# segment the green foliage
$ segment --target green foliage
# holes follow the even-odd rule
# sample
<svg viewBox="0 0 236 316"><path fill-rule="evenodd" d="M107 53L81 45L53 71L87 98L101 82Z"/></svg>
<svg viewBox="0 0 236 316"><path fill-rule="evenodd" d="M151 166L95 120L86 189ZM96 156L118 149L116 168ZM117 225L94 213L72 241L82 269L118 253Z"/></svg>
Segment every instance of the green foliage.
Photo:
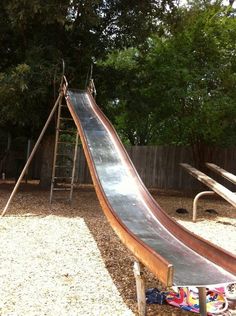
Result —
<svg viewBox="0 0 236 316"><path fill-rule="evenodd" d="M173 0L156 0L134 1L112 0L50 0L46 1L40 0L5 0L0 2L0 52L1 56L0 65L0 126L9 130L20 128L20 133L37 133L44 122L57 93L60 80L60 70L61 58L65 58L67 75L71 85L75 84L76 87L84 88L86 76L91 61L104 57L110 49L128 47L142 43L149 34L157 29L156 19L163 15L167 4L174 9Z"/></svg>
<svg viewBox="0 0 236 316"><path fill-rule="evenodd" d="M20 102L21 98L28 89L28 77L30 72L30 68L27 64L22 64L14 68L8 73L0 73L0 89L1 101L5 106L1 106L1 116L0 123L2 124L10 120L16 120L15 114L17 113L18 118L20 126L23 123L25 114L21 111Z"/></svg>
<svg viewBox="0 0 236 316"><path fill-rule="evenodd" d="M103 109L115 125L125 142L135 144L186 144L199 145L211 144L230 145L236 142L236 106L236 84L236 21L234 17L235 11L229 6L223 6L222 1L188 1L186 7L178 7L178 0L146 0L142 1L130 0L58 0L8 0L0 2L0 127L9 131L16 130L25 135L38 133L43 124L54 101L60 80L60 59L65 58L67 75L71 85L83 88L90 63L99 60L95 67L95 81L99 92L98 102L104 105Z"/></svg>
<svg viewBox="0 0 236 316"><path fill-rule="evenodd" d="M107 60L99 63L100 67L105 67L109 72L109 68L113 74L115 71L115 79L117 83L111 93L113 98L116 96L109 104L109 108L107 110L110 116L112 116L116 126L120 133L124 141L128 141L132 144L140 144L144 145L149 143L152 141L153 127L156 125L152 123L153 117L152 112L153 108L153 104L150 96L146 93L147 85L149 81L149 75L146 70L146 64L142 62L146 59L141 52L134 48L130 48L123 51L116 51L110 54L109 55Z"/></svg>
<svg viewBox="0 0 236 316"><path fill-rule="evenodd" d="M109 54L106 61L100 63L100 67L106 67L108 73L112 73L115 80L114 87L109 95L110 99L108 111L114 116L121 134L125 136L131 143L142 144L152 143L173 144L210 145L214 144L223 145L232 145L236 143L236 92L234 88L236 83L236 20L229 15L229 10L218 2L212 5L208 1L203 9L203 5L184 8L180 8L178 24L173 32L161 37L153 36L146 41L145 47L133 48L123 51L117 51Z"/></svg>

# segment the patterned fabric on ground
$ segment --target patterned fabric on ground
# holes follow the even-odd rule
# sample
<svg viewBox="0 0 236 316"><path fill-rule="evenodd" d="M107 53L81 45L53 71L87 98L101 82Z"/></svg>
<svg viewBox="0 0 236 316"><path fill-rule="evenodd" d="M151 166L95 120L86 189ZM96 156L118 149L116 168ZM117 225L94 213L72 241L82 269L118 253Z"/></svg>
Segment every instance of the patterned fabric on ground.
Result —
<svg viewBox="0 0 236 316"><path fill-rule="evenodd" d="M166 293L166 299L167 303L171 304L171 305L179 307L184 310L199 313L199 302L198 289L194 287L182 288L178 288L178 292L174 292L176 291ZM207 289L206 297L207 305L207 311L208 315L217 314L224 312L228 307L227 301L224 296L224 288L219 288L215 289Z"/></svg>

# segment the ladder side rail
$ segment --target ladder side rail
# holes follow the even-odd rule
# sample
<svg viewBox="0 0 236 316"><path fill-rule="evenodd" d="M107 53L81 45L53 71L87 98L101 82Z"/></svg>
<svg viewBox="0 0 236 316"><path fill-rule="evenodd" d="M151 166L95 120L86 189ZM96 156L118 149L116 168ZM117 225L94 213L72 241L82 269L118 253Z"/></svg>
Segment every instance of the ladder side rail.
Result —
<svg viewBox="0 0 236 316"><path fill-rule="evenodd" d="M56 132L54 148L53 162L52 173L51 183L50 196L50 204L52 203L53 193L55 182L55 176L56 166L57 156L58 146L59 134L60 122L61 110L62 100L61 98L58 109L57 121L56 128Z"/></svg>
<svg viewBox="0 0 236 316"><path fill-rule="evenodd" d="M71 186L70 195L69 199L71 203L72 200L74 185L75 172L76 166L77 156L78 150L79 134L77 131L76 138L74 151L73 164L72 174L71 181Z"/></svg>

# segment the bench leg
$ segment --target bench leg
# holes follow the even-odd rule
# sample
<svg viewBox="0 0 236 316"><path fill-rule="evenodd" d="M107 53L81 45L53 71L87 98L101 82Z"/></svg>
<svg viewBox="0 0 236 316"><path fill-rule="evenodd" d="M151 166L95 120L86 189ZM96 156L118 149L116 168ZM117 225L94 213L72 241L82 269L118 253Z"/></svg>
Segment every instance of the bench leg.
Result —
<svg viewBox="0 0 236 316"><path fill-rule="evenodd" d="M143 274L143 268L142 264L138 261L135 261L134 263L134 267L133 269L136 282L137 301L138 303L138 312L140 316L145 316L146 314L146 305L145 286L145 280Z"/></svg>
<svg viewBox="0 0 236 316"><path fill-rule="evenodd" d="M203 316L207 316L207 312L206 297L206 288L204 287L198 287L199 297L199 301L200 315Z"/></svg>

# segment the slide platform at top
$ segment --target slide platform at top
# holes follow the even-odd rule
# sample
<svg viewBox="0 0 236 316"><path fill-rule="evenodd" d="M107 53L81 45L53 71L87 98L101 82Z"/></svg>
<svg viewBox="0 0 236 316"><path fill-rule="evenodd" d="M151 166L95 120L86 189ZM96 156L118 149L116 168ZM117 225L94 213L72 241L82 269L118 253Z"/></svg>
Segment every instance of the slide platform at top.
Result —
<svg viewBox="0 0 236 316"><path fill-rule="evenodd" d="M78 129L95 188L99 200L103 210L114 230L122 241L141 262L163 283L168 286L196 286L200 287L225 283L236 282L236 256L191 233L168 216L154 200L142 182L112 125L102 112L89 92L76 90L68 90L64 87L65 96L68 107Z"/></svg>

